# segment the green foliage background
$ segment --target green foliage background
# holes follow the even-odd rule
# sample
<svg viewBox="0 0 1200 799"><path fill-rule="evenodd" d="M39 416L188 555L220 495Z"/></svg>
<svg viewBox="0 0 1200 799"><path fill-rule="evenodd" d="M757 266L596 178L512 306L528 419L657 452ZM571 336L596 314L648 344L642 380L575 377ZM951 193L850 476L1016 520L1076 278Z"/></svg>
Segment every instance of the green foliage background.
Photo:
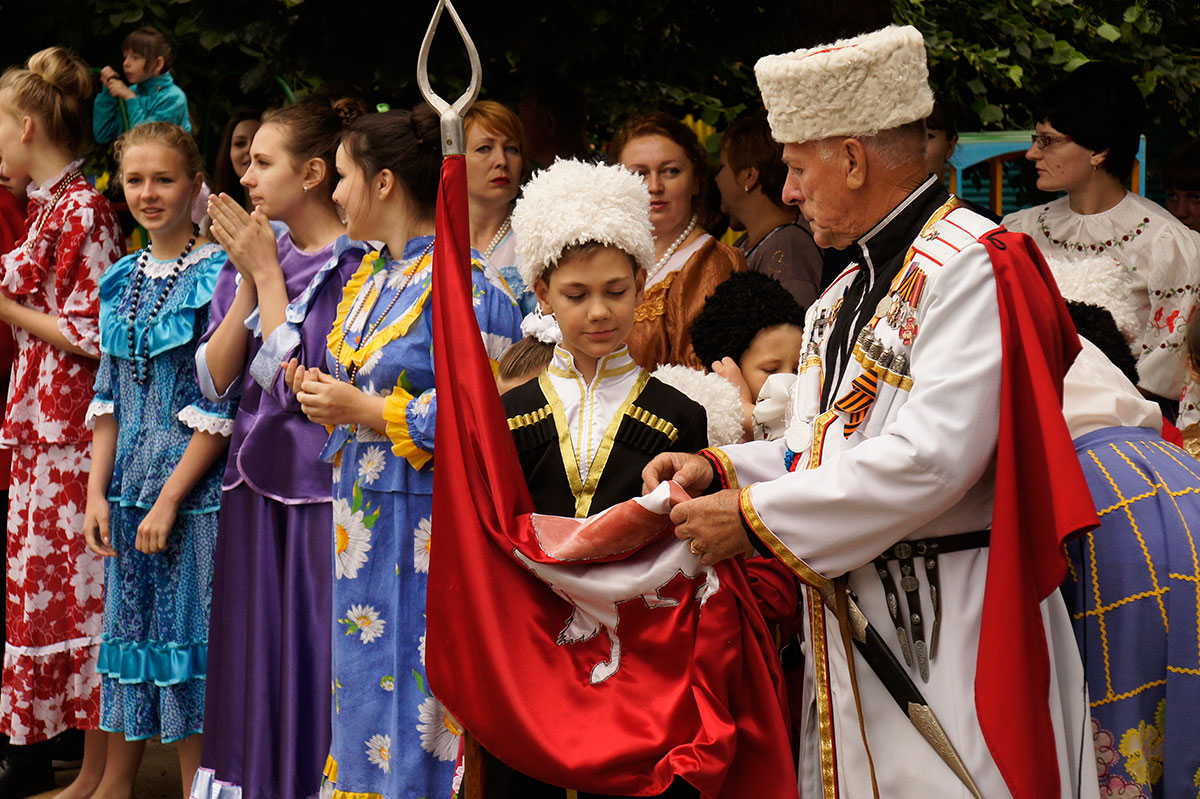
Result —
<svg viewBox="0 0 1200 799"><path fill-rule="evenodd" d="M1126 66L1142 88L1151 109L1151 128L1172 140L1200 132L1200 7L1194 0L904 0L799 0L732 3L721 0L609 0L530 0L506 4L463 0L455 4L479 47L484 65L484 96L515 104L528 77L552 75L585 94L592 138L601 142L631 110L654 108L695 115L720 128L757 101L752 64L764 54L811 46L895 21L916 25L927 38L932 79L955 102L962 130L1030 127L1028 108L1037 88L1090 58L1107 58ZM375 100L398 106L418 101L414 77L417 50L434 5L432 0L398 0L388 3L353 0L57 0L37 6L26 0L0 0L0 29L5 30L5 61L16 64L40 47L58 43L73 47L94 66L119 65L119 43L137 25L152 24L166 31L177 47L175 75L192 101L202 147L211 155L223 123L234 106L282 104L287 89L301 95L329 82L358 84ZM456 96L467 76L464 55L444 22L430 62L435 84L444 95Z"/></svg>

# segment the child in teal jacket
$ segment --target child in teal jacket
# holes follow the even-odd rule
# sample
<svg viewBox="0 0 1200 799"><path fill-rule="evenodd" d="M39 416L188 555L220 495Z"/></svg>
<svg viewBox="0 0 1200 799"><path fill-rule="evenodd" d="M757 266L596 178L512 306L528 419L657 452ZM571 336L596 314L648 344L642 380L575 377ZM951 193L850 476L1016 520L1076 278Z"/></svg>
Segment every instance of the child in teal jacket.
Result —
<svg viewBox="0 0 1200 799"><path fill-rule="evenodd" d="M93 133L98 142L105 144L113 141L125 131L142 123L153 121L169 122L178 125L190 133L192 129L188 113L187 99L182 89L176 86L168 68L172 50L165 36L155 28L147 26L134 31L127 36L122 45L124 82L111 66L104 67L100 76L105 89L95 99L93 119Z"/></svg>

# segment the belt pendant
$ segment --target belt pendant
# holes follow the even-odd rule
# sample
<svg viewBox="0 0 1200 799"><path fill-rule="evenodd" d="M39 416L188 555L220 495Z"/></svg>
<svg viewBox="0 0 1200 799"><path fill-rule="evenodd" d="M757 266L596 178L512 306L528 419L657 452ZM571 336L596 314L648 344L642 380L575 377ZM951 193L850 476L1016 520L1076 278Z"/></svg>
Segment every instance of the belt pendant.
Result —
<svg viewBox="0 0 1200 799"><path fill-rule="evenodd" d="M929 677L929 665L925 641L919 594L919 583L915 575L912 546L903 542L896 547L896 554L900 557L901 588L904 592L906 608L911 632L913 649L918 669L923 680L927 682Z"/></svg>
<svg viewBox="0 0 1200 799"><path fill-rule="evenodd" d="M899 592L888 568L887 559L881 556L874 560L875 567L884 589L887 607L897 634L902 654L908 667L913 667L912 653L904 623L899 613Z"/></svg>
<svg viewBox="0 0 1200 799"><path fill-rule="evenodd" d="M936 551L926 554L925 561L925 568L929 586L931 602L934 614L934 620L931 633L929 655L930 659L936 658L941 618L941 606L938 561Z"/></svg>

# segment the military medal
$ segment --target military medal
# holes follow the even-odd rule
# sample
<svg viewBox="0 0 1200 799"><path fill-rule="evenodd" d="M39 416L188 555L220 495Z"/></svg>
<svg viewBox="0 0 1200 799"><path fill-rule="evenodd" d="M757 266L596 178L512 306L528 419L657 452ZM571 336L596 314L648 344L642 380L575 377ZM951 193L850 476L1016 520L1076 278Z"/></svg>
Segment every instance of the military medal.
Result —
<svg viewBox="0 0 1200 799"><path fill-rule="evenodd" d="M813 429L810 423L794 420L787 426L785 434L785 442L789 450L795 453L801 453L807 451L812 444L813 436Z"/></svg>
<svg viewBox="0 0 1200 799"><path fill-rule="evenodd" d="M911 345L919 331L919 327L914 316L909 316L900 327L900 337L902 342L907 345Z"/></svg>

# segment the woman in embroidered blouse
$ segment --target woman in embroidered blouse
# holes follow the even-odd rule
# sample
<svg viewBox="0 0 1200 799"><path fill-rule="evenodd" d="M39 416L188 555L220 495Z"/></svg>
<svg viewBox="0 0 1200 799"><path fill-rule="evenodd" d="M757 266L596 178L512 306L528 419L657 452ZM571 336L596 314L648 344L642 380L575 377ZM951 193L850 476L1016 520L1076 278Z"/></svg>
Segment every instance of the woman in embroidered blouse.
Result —
<svg viewBox="0 0 1200 799"><path fill-rule="evenodd" d="M634 328L626 341L637 364L650 370L659 365L677 364L704 369L693 351L689 332L692 321L701 310L708 295L733 272L746 270L745 256L706 233L701 225L709 182L709 166L696 135L682 123L663 112L628 119L609 145L610 158L642 176L651 195L651 216L657 257L647 276L644 300L636 311Z"/></svg>
<svg viewBox="0 0 1200 799"><path fill-rule="evenodd" d="M466 144L466 162L472 247L481 255L489 274L498 274L514 294L523 313L531 313L536 305L536 298L520 276L514 235L511 228L511 211L524 175L524 132L519 118L502 104L492 101L480 101L473 104L464 116Z"/></svg>
<svg viewBox="0 0 1200 799"><path fill-rule="evenodd" d="M116 141L120 182L134 219L151 233L150 246L119 261L100 278L101 362L87 420L95 426L84 531L90 550L106 558L104 631L97 668L101 676L101 728L109 732L105 771L97 796L130 795L147 738L177 741L185 798L200 759L213 554L216 541L222 461L232 427L233 405L205 400L195 379L194 358L199 338L207 326L209 303L226 255L219 246L198 235L189 210L202 184L202 161L193 137L172 123L150 122L132 129Z"/></svg>
<svg viewBox="0 0 1200 799"><path fill-rule="evenodd" d="M252 162L242 180L257 210L247 215L236 200L223 194L209 200L213 234L231 257L215 288L210 325L195 359L203 394L213 402L240 397L225 473L213 585L203 753L191 796L203 799L227 795L233 785L244 799L312 796L319 790L320 768L328 748L331 549L327 541L332 518L332 473L318 457L327 435L304 418L282 375L281 363L292 357L309 366L323 363L325 341L345 283L366 249L347 238L331 197L335 174L333 158L343 123L329 106L301 104L266 113L251 145ZM268 221L279 222L277 240Z"/></svg>
<svg viewBox="0 0 1200 799"><path fill-rule="evenodd" d="M1133 167L1145 113L1144 101L1132 80L1110 64L1091 62L1064 77L1045 92L1035 113L1037 134L1025 156L1037 166L1039 190L1066 192L1066 197L1005 216L1005 227L1031 235L1052 267L1081 269L1117 265L1126 282L1139 329L1128 340L1138 365L1140 391L1159 402L1174 419L1186 372L1180 349L1196 306L1196 289L1200 267L1200 239L1155 203L1125 189L1123 182ZM1195 407L1178 408L1184 417L1200 415Z"/></svg>
<svg viewBox="0 0 1200 799"><path fill-rule="evenodd" d="M103 567L100 558L87 551L80 532L86 493L90 434L84 423L99 355L98 282L101 274L122 254L122 238L112 206L83 178L77 158L88 133L88 102L93 82L87 67L62 48L49 48L30 57L27 69L8 69L0 79L0 170L16 181L30 177L28 235L0 260L0 319L14 327L16 354L0 444L13 452L7 542L7 647L0 704L0 733L9 735L8 767L0 780L5 795L20 796L55 787L48 752L26 748L73 727L88 730L84 764L77 781L62 794L70 799L90 795L101 777L105 737L99 730L100 683L95 668L101 630Z"/></svg>
<svg viewBox="0 0 1200 799"><path fill-rule="evenodd" d="M432 361L431 285L434 214L441 161L438 117L425 105L416 109L364 116L354 122L337 152L339 182L335 197L344 211L350 236L386 242L383 250L368 254L346 286L328 342L326 371L289 363L291 383L315 430L332 429L322 456L334 463L333 539L336 552L334 567L333 730L324 795L362 799L415 799L443 794L449 790L461 732L427 688L424 676L425 593L429 561L436 399ZM519 334L520 313L508 293L489 282L479 268L473 270L475 312L490 358L497 359Z"/></svg>

